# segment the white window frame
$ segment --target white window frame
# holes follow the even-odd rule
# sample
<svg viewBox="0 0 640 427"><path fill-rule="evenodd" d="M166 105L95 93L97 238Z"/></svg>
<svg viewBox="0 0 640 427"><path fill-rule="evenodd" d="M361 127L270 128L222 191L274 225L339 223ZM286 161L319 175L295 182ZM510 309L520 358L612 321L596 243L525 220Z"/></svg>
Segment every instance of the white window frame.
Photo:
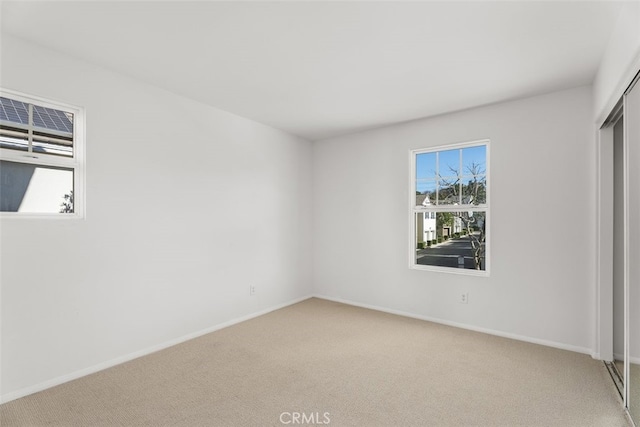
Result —
<svg viewBox="0 0 640 427"><path fill-rule="evenodd" d="M0 148L0 160L25 164L29 164L46 167L57 167L69 169L73 169L73 213L42 213L20 212L0 212L0 218L17 218L56 219L84 219L86 214L85 197L85 112L84 108L35 96L12 90L0 88L0 96L39 106L68 112L74 114L73 127L73 156L69 157L51 154L28 152L6 148Z"/></svg>
<svg viewBox="0 0 640 427"><path fill-rule="evenodd" d="M491 192L490 185L490 139L470 141L410 150L409 155L410 172L409 179L409 269L418 270L487 277L490 275L490 265L491 257L490 244L491 240L490 225L490 196ZM416 161L417 155L421 154L468 148L478 146L486 146L486 163L485 168L486 184L486 202L478 205L448 205L416 206ZM426 212L457 212L459 211L485 212L485 270L479 270L438 266L424 265L416 263L416 214Z"/></svg>

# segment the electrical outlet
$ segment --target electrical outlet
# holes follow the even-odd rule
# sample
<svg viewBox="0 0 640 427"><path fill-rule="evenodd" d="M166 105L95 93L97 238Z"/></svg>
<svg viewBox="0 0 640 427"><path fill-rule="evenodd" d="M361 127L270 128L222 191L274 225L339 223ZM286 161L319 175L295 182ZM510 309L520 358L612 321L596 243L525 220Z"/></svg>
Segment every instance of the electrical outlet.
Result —
<svg viewBox="0 0 640 427"><path fill-rule="evenodd" d="M462 292L464 293L460 293L459 300L460 303L464 304L468 304L468 292Z"/></svg>
<svg viewBox="0 0 640 427"><path fill-rule="evenodd" d="M250 294L251 296L255 295L256 290L255 285L250 285Z"/></svg>

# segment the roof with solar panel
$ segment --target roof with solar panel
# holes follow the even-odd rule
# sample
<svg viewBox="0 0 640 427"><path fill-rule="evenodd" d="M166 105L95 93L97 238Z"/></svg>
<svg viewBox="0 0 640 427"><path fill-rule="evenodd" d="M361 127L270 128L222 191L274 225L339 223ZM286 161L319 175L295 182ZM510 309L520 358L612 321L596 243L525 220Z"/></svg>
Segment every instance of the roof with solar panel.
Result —
<svg viewBox="0 0 640 427"><path fill-rule="evenodd" d="M33 105L33 122L34 126L50 130L55 130L68 133L73 133L73 116L69 113L36 105ZM8 98L0 97L0 120L27 125L29 124L28 113L28 104Z"/></svg>

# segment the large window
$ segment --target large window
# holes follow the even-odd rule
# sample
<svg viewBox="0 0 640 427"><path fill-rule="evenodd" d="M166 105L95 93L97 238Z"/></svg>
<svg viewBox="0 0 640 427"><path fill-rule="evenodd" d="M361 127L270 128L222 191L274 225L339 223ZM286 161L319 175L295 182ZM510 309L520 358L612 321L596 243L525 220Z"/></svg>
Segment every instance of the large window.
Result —
<svg viewBox="0 0 640 427"><path fill-rule="evenodd" d="M81 108L75 107L0 89L0 211L3 216L38 216L71 218L83 216L83 134L84 113Z"/></svg>
<svg viewBox="0 0 640 427"><path fill-rule="evenodd" d="M489 257L488 243L489 221L489 140L484 140L460 144L415 150L410 153L411 162L410 219L411 226L410 251L410 267L417 269L444 271L484 275L488 275Z"/></svg>

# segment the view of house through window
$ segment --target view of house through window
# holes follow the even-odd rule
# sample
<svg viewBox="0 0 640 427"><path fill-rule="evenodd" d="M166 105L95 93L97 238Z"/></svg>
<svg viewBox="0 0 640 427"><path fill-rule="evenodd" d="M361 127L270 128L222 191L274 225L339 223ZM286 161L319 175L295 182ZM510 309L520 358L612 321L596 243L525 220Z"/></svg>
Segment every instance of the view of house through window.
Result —
<svg viewBox="0 0 640 427"><path fill-rule="evenodd" d="M81 175L79 171L82 166L80 151L82 147L79 129L79 121L82 117L82 111L75 107L66 106L3 90L0 100L0 212L39 214L78 214L77 203Z"/></svg>
<svg viewBox="0 0 640 427"><path fill-rule="evenodd" d="M412 195L411 212L412 218L411 267L421 269L457 269L487 271L488 259L488 228L487 223L489 209L488 198L488 141L475 142L431 149L413 150L411 154L412 168Z"/></svg>

